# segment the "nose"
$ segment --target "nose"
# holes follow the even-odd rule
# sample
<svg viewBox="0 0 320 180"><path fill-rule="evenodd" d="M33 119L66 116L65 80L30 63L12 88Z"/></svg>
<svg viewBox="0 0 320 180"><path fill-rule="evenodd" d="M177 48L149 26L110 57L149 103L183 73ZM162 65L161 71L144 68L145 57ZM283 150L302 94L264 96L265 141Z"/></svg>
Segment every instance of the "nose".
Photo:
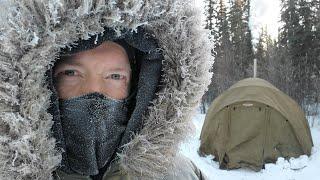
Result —
<svg viewBox="0 0 320 180"><path fill-rule="evenodd" d="M103 82L101 82L101 80L97 77L93 76L89 78L84 82L84 86L82 92L84 94L92 93L97 92L103 94L104 94Z"/></svg>

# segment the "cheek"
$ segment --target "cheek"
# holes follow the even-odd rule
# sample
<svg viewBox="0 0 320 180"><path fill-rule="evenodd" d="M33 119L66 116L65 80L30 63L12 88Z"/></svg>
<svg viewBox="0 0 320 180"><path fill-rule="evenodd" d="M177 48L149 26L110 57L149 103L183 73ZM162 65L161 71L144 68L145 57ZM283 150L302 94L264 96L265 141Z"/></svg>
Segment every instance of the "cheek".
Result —
<svg viewBox="0 0 320 180"><path fill-rule="evenodd" d="M58 97L62 99L66 99L72 96L73 95L73 91L69 88L67 87L63 87L63 86L61 87L56 87L57 93L58 93Z"/></svg>
<svg viewBox="0 0 320 180"><path fill-rule="evenodd" d="M58 97L62 99L67 99L73 97L78 96L80 92L80 87L79 83L74 83L74 82L72 83L57 83L55 89L56 87L57 94L58 92Z"/></svg>
<svg viewBox="0 0 320 180"><path fill-rule="evenodd" d="M124 81L122 82L112 83L108 83L106 87L105 88L104 94L111 97L111 98L118 99L124 99L128 96L129 88L128 84Z"/></svg>
<svg viewBox="0 0 320 180"><path fill-rule="evenodd" d="M94 82L96 83L88 83L93 80L69 81L61 81L56 84L56 88L59 98L63 99L67 99L73 97L81 95L88 93L97 92L99 92L108 96L115 99L125 99L129 94L129 85L127 80L119 81L100 79L102 80L96 81Z"/></svg>

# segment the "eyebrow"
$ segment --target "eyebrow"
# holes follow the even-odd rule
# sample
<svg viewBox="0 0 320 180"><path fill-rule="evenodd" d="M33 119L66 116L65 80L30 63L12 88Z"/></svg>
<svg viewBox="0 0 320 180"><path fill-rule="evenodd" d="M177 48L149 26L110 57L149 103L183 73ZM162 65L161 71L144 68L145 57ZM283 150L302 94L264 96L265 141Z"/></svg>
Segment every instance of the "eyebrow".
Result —
<svg viewBox="0 0 320 180"><path fill-rule="evenodd" d="M113 68L107 70L114 71L123 71L130 70L131 72L131 68L129 69L120 67L117 67Z"/></svg>
<svg viewBox="0 0 320 180"><path fill-rule="evenodd" d="M84 65L82 64L77 61L70 59L65 59L58 63L60 65L66 64L67 65L79 66L80 67ZM114 67L107 70L112 71L125 71L129 70L130 72L132 71L130 66L129 69L122 67Z"/></svg>

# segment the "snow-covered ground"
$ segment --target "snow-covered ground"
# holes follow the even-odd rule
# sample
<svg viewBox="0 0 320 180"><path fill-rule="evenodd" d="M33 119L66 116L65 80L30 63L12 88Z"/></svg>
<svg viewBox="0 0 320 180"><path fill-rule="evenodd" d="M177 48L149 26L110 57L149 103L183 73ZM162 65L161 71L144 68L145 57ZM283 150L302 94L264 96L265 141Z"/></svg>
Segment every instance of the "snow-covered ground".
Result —
<svg viewBox="0 0 320 180"><path fill-rule="evenodd" d="M188 141L181 145L181 153L191 159L202 171L210 180L319 180L320 162L320 126L317 122L316 126L311 128L312 137L313 137L314 146L312 150L312 155L309 157L305 156L305 155L295 159L285 160L283 158L279 158L276 164L266 164L265 168L259 172L255 172L247 169L227 170L223 170L219 169L218 163L212 160L213 156L204 157L200 157L197 152L200 145L200 141L199 140L202 126L204 121L205 115L203 114L198 114L193 118L193 122L196 127L196 132L195 136L189 139Z"/></svg>

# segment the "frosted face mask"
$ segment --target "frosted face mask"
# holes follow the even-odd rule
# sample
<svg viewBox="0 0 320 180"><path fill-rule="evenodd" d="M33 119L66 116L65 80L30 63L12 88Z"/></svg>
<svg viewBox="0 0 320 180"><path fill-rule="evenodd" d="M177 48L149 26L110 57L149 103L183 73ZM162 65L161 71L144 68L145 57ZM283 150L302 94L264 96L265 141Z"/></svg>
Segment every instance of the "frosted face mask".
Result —
<svg viewBox="0 0 320 180"><path fill-rule="evenodd" d="M99 169L105 166L111 159L117 149L122 138L122 136L126 128L128 119L128 98L125 100L115 100L98 93L92 93L64 100L59 100L61 118L62 132L65 140L67 160L66 166L77 173L85 175L95 175L99 173Z"/></svg>

